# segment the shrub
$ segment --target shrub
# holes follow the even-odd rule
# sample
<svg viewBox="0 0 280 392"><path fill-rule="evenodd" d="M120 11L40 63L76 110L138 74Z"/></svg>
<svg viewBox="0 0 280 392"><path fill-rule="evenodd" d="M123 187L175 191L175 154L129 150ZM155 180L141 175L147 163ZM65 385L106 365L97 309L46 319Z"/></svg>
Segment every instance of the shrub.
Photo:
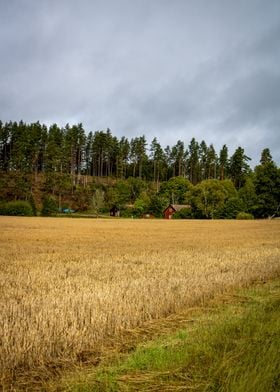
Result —
<svg viewBox="0 0 280 392"><path fill-rule="evenodd" d="M176 213L173 214L173 218L176 219L188 219L192 218L192 212L191 208L182 208L181 210L176 212Z"/></svg>
<svg viewBox="0 0 280 392"><path fill-rule="evenodd" d="M137 217L141 217L145 212L148 212L150 203L150 199L148 195L147 194L143 192L135 201L134 206L134 213Z"/></svg>
<svg viewBox="0 0 280 392"><path fill-rule="evenodd" d="M126 218L130 218L135 217L135 215L136 213L134 208L132 207L127 207L122 209L121 209L120 213L121 217Z"/></svg>
<svg viewBox="0 0 280 392"><path fill-rule="evenodd" d="M149 208L149 212L150 212L156 217L162 218L163 216L163 212L166 207L169 203L169 198L163 195L160 195L156 194L151 197Z"/></svg>
<svg viewBox="0 0 280 392"><path fill-rule="evenodd" d="M0 215L5 215L5 205L7 204L1 201L0 204Z"/></svg>
<svg viewBox="0 0 280 392"><path fill-rule="evenodd" d="M41 214L41 215L45 216L49 216L56 215L58 211L58 208L56 200L53 197L49 196L48 196L43 199Z"/></svg>
<svg viewBox="0 0 280 392"><path fill-rule="evenodd" d="M28 201L29 201L30 205L32 209L32 212L34 216L37 216L37 209L33 195L31 194Z"/></svg>
<svg viewBox="0 0 280 392"><path fill-rule="evenodd" d="M231 197L224 203L223 207L219 210L217 214L217 218L231 219L235 219L238 214L243 211L244 211L244 206L242 200L237 197Z"/></svg>
<svg viewBox="0 0 280 392"><path fill-rule="evenodd" d="M254 216L252 214L243 212L239 212L236 217L236 219L243 220L249 220L254 219Z"/></svg>
<svg viewBox="0 0 280 392"><path fill-rule="evenodd" d="M2 203L0 206L0 215L19 216L33 216L34 214L31 206L29 202L25 201L10 201L12 202Z"/></svg>

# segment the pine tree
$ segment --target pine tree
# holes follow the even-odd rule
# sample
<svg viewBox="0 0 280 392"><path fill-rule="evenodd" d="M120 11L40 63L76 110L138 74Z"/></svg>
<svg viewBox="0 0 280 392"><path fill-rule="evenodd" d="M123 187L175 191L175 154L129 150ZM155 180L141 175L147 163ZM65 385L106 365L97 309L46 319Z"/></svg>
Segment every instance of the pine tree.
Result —
<svg viewBox="0 0 280 392"><path fill-rule="evenodd" d="M247 175L250 171L249 164L248 166L247 162L252 159L245 155L244 150L243 148L239 147L238 147L234 153L230 160L230 174L233 181L237 189L240 189L244 183Z"/></svg>
<svg viewBox="0 0 280 392"><path fill-rule="evenodd" d="M6 173L9 169L10 164L11 142L11 137L10 128L6 122L5 126L0 120L0 171L5 171Z"/></svg>
<svg viewBox="0 0 280 392"><path fill-rule="evenodd" d="M151 143L151 145L150 149L151 153L150 157L152 161L153 165L153 180L155 184L156 182L156 186L157 192L159 189L159 183L162 173L162 169L164 158L164 154L163 150L161 146L158 142L156 138L154 138Z"/></svg>
<svg viewBox="0 0 280 392"><path fill-rule="evenodd" d="M206 169L207 175L207 179L216 179L217 158L213 144L210 144L209 148L207 150Z"/></svg>
<svg viewBox="0 0 280 392"><path fill-rule="evenodd" d="M279 215L280 211L280 170L273 161L268 149L265 149L262 153L261 160L261 164L255 168L255 188L258 199L258 208L256 212L257 216L262 217L268 217L275 216Z"/></svg>
<svg viewBox="0 0 280 392"><path fill-rule="evenodd" d="M185 164L184 160L185 154L184 143L180 140L178 140L176 146L176 164L177 168L176 175L180 176L184 176L185 174Z"/></svg>
<svg viewBox="0 0 280 392"><path fill-rule="evenodd" d="M61 172L65 169L64 164L64 135L63 130L58 127L56 123L50 126L49 131L47 137L46 149L45 154L46 155L45 160L45 170L48 172Z"/></svg>
<svg viewBox="0 0 280 392"><path fill-rule="evenodd" d="M141 180L143 173L143 166L146 161L147 161L146 148L147 143L144 135L140 136L142 137L138 137L131 139L130 146L130 160L132 164L133 168L133 177L136 177L136 169L138 169L138 176Z"/></svg>
<svg viewBox="0 0 280 392"><path fill-rule="evenodd" d="M226 145L223 145L222 149L220 150L219 161L219 174L220 180L224 180L227 176L227 171L229 162L228 161L228 149Z"/></svg>
<svg viewBox="0 0 280 392"><path fill-rule="evenodd" d="M85 174L88 175L92 176L93 174L93 153L92 149L93 139L93 133L90 131L86 137L85 144Z"/></svg>
<svg viewBox="0 0 280 392"><path fill-rule="evenodd" d="M269 148L264 148L261 154L260 164L261 163L263 165L268 164L266 163L270 163L272 162L272 158Z"/></svg>
<svg viewBox="0 0 280 392"><path fill-rule="evenodd" d="M125 178L127 175L127 171L128 161L130 153L130 144L127 138L123 137L119 141L118 145L116 161L116 174L117 178Z"/></svg>
<svg viewBox="0 0 280 392"><path fill-rule="evenodd" d="M199 176L198 180L201 181L207 178L207 162L208 148L206 143L203 139L201 143L200 143L198 152L199 158Z"/></svg>
<svg viewBox="0 0 280 392"><path fill-rule="evenodd" d="M188 170L188 176L190 181L194 184L196 184L199 180L199 146L195 138L192 138L192 139L189 146L189 153L188 166L187 164Z"/></svg>

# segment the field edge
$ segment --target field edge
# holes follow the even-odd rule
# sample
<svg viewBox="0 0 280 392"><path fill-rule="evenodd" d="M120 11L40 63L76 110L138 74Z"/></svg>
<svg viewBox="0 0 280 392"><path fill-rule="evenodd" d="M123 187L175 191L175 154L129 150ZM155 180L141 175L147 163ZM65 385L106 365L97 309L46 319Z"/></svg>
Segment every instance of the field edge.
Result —
<svg viewBox="0 0 280 392"><path fill-rule="evenodd" d="M271 347L266 347L268 340L276 338L276 332L280 333L280 323L276 323L275 328L269 325L266 329L266 325L270 317L274 321L280 318L280 281L279 276L266 282L255 282L248 287L233 289L229 292L217 295L203 305L188 309L183 313L154 321L141 328L131 331L131 336L114 350L108 351L96 367L77 367L75 371L66 373L60 378L44 384L44 391L67 391L72 392L158 390L188 390L205 391L214 387L218 390L261 391L265 382L280 383L275 374L269 374L270 379L254 385L253 389L243 389L248 383L243 368L243 375L239 387L235 371L241 372L240 366L231 358L237 357L238 361L242 361L242 354L239 358L236 348L240 342L245 339L246 345L238 346L238 351L250 350L248 344L250 340L248 336L242 335L243 331L257 332L253 339L270 352L270 360L277 363L275 353L275 346L271 353ZM191 346L190 359L185 356L186 344ZM250 377L256 376L254 366L250 363ZM235 383L235 389L228 389L230 385L224 385L228 380ZM209 368L208 373L209 378L204 378L206 363ZM233 334L232 338L227 339L224 331ZM232 364L232 368L226 368L228 363ZM202 339L200 348L197 339ZM217 356L222 356L222 361L217 360ZM280 368L276 366L276 371L280 373ZM277 389L265 389L269 392ZM280 347L280 341L279 336L277 341ZM186 371L188 365L192 369ZM191 358L194 364L189 364ZM267 335L265 340L262 333ZM222 368L223 374L218 373ZM256 362L256 369L260 366ZM268 370L269 364L265 365Z"/></svg>

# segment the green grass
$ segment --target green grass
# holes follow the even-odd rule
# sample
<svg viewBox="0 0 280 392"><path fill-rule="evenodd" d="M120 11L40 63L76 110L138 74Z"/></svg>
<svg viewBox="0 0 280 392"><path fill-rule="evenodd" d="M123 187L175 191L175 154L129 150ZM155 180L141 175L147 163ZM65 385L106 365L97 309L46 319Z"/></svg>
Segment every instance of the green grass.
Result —
<svg viewBox="0 0 280 392"><path fill-rule="evenodd" d="M266 392L280 391L280 281L275 281L262 286L240 291L238 295L232 296L230 303L212 305L205 313L201 313L195 320L171 335L165 336L141 345L133 352L121 358L117 358L108 365L102 365L91 372L89 371L65 382L63 390L80 392L99 391L202 391Z"/></svg>

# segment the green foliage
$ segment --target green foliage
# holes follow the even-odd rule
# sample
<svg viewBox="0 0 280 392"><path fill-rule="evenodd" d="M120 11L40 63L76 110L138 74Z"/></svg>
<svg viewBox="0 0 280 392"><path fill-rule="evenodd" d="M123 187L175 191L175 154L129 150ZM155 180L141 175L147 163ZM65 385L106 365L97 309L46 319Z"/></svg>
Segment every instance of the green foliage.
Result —
<svg viewBox="0 0 280 392"><path fill-rule="evenodd" d="M58 127L56 123L50 126L48 136L46 148L46 172L50 173L52 172L56 173L61 172L62 167L65 165L64 161L65 157L64 150L64 138L65 136L63 130Z"/></svg>
<svg viewBox="0 0 280 392"><path fill-rule="evenodd" d="M222 208L218 211L217 216L217 217L225 219L235 219L238 213L244 210L244 205L241 199L237 197L232 197L228 199L227 199L224 204Z"/></svg>
<svg viewBox="0 0 280 392"><path fill-rule="evenodd" d="M44 187L45 191L46 191L55 195L62 195L73 192L73 182L70 175L66 173L54 172L49 172L51 173L46 173Z"/></svg>
<svg viewBox="0 0 280 392"><path fill-rule="evenodd" d="M34 214L32 208L32 207L29 202L25 201L19 201L13 201L5 203L1 203L0 206L0 215L19 216L33 216Z"/></svg>
<svg viewBox="0 0 280 392"><path fill-rule="evenodd" d="M30 192L31 186L31 182L30 177L21 173L19 173L19 174L15 179L15 196L19 199L23 199L27 198Z"/></svg>
<svg viewBox="0 0 280 392"><path fill-rule="evenodd" d="M92 197L92 200L91 207L94 213L98 216L101 211L104 207L104 200L105 194L103 190L99 188L100 189L97 189Z"/></svg>
<svg viewBox="0 0 280 392"><path fill-rule="evenodd" d="M127 181L128 187L129 185L130 195L130 199L133 204L140 195L141 193L145 191L147 187L147 183L143 180L139 178L129 177Z"/></svg>
<svg viewBox="0 0 280 392"><path fill-rule="evenodd" d="M269 148L266 148L262 151L261 156L260 162L262 165L266 165L265 164L273 162L272 159L272 158Z"/></svg>
<svg viewBox="0 0 280 392"><path fill-rule="evenodd" d="M172 177L172 178L168 180L169 181L161 183L159 194L169 200L169 203L176 204L184 204L186 200L186 192L191 188L191 184L190 181L185 178L181 177Z"/></svg>
<svg viewBox="0 0 280 392"><path fill-rule="evenodd" d="M129 206L130 207L126 207L122 209L121 208L120 214L122 218L133 218L137 217L137 212L134 208Z"/></svg>
<svg viewBox="0 0 280 392"><path fill-rule="evenodd" d="M215 218L230 219L235 219L238 212L243 211L244 209L243 203L241 199L238 197L238 193L231 179L227 179L225 180L221 180L220 182L224 189L225 194L225 198L223 203L220 204L220 207L218 207L215 213Z"/></svg>
<svg viewBox="0 0 280 392"><path fill-rule="evenodd" d="M252 213L258 209L258 200L253 179L250 177L248 177L245 182L244 186L238 191L239 198L242 200L244 208L243 211L247 212Z"/></svg>
<svg viewBox="0 0 280 392"><path fill-rule="evenodd" d="M248 163L247 162L252 159L245 155L244 150L243 148L239 147L238 147L231 158L230 163L230 174L237 189L240 189L244 183L247 175L249 174L250 170Z"/></svg>
<svg viewBox="0 0 280 392"><path fill-rule="evenodd" d="M118 180L113 186L109 186L105 188L104 202L108 209L110 209L114 206L121 210L125 209L126 204L131 204L131 188L127 181L128 180Z"/></svg>
<svg viewBox="0 0 280 392"><path fill-rule="evenodd" d="M199 166L199 145L195 138L192 138L189 145L188 152L189 152L189 156L187 165L187 169L189 173L189 178L192 184L196 184L198 182L199 178L204 176L199 176L200 169ZM205 149L205 159L204 164L206 163L207 157L207 149L208 151L206 144L204 145ZM206 170L205 165L200 166L204 167L204 171Z"/></svg>
<svg viewBox="0 0 280 392"><path fill-rule="evenodd" d="M169 203L169 198L166 196L158 194L154 194L151 198L150 202L149 211L156 217L162 217L163 213L163 211Z"/></svg>
<svg viewBox="0 0 280 392"><path fill-rule="evenodd" d="M58 206L57 202L55 198L51 196L45 196L43 199L42 204L41 215L44 216L52 216L57 214L58 210Z"/></svg>
<svg viewBox="0 0 280 392"><path fill-rule="evenodd" d="M229 198L233 198L237 197L238 194L233 182L231 179L224 179L226 180L221 180L220 182L224 189L226 194L226 198L229 199Z"/></svg>
<svg viewBox="0 0 280 392"><path fill-rule="evenodd" d="M122 181L118 181L114 188L115 192L115 198L113 203L111 204L121 207L130 202L131 200L131 189L133 186L126 181L120 180ZM138 195L139 190L134 190L136 195L137 193ZM140 188L141 190L141 185Z"/></svg>
<svg viewBox="0 0 280 392"><path fill-rule="evenodd" d="M273 162L269 161L260 165L255 168L255 190L257 195L258 205L256 209L255 213L257 217L261 217L278 216L280 212L280 170Z"/></svg>
<svg viewBox="0 0 280 392"><path fill-rule="evenodd" d="M28 200L32 209L32 212L35 217L37 214L37 209L34 198L32 194L30 194L29 199L30 200Z"/></svg>
<svg viewBox="0 0 280 392"><path fill-rule="evenodd" d="M177 219L189 219L193 217L192 210L191 208L182 208L182 209L178 211L173 214L172 218Z"/></svg>
<svg viewBox="0 0 280 392"><path fill-rule="evenodd" d="M236 219L241 220L250 220L254 219L254 216L252 214L244 212L239 212L236 217Z"/></svg>
<svg viewBox="0 0 280 392"><path fill-rule="evenodd" d="M148 212L150 203L150 199L146 192L143 192L135 201L134 205L135 215L140 216L141 216L145 213Z"/></svg>
<svg viewBox="0 0 280 392"><path fill-rule="evenodd" d="M223 145L222 149L220 150L219 161L219 177L222 181L223 180L227 177L228 167L229 169L228 153L228 149L226 145Z"/></svg>
<svg viewBox="0 0 280 392"><path fill-rule="evenodd" d="M72 191L71 197L70 210L72 207L76 210L82 211L82 212L86 211L90 208L91 202L92 193L91 193L89 188L82 187L77 185L76 189ZM66 204L65 208L69 208L69 204ZM61 207L63 208L63 204Z"/></svg>
<svg viewBox="0 0 280 392"><path fill-rule="evenodd" d="M122 209L128 204L134 204L144 191L151 200L149 209L159 217L167 204L189 204L192 197L192 215L199 218L232 217L241 208L235 198L239 197L243 204L242 210L260 218L280 216L280 172L273 160L269 148L264 148L261 155L260 165L255 168L254 177L248 164L250 160L242 147L238 147L230 158L228 154L228 147L224 144L218 155L213 144L207 145L203 139L200 143L193 137L188 146L181 139L174 145L162 147L156 138L152 139L148 156L145 135L128 139L124 137L118 138L112 135L110 129L86 133L82 124L71 125L67 124L63 128L54 123L48 127L38 122L27 124L22 121L5 123L0 122L0 172L6 174L6 179L0 178L0 198L6 201L15 200L29 200L30 193L34 194L35 201L30 200L35 215L37 202L45 196L55 196L60 208L65 201L76 210L85 211L91 208L92 193L103 184L104 198L104 207L107 211L114 205ZM223 189L218 190L216 179L221 181ZM210 186L201 183L207 180L214 181ZM153 192L149 187L149 182L153 183ZM201 188L192 188L192 185L201 185ZM137 205L136 212L142 209ZM91 177L98 177L97 181ZM210 187L213 191L212 197Z"/></svg>
<svg viewBox="0 0 280 392"><path fill-rule="evenodd" d="M225 189L222 184L219 180L205 180L191 188L187 195L191 203L194 207L194 211L201 214L201 216L208 219L216 217L223 206L227 194Z"/></svg>
<svg viewBox="0 0 280 392"><path fill-rule="evenodd" d="M161 146L158 142L156 138L154 138L151 143L150 151L151 153L151 159L153 166L153 181L157 183L157 187L158 187L159 181L163 174L164 160L164 154L163 150Z"/></svg>

